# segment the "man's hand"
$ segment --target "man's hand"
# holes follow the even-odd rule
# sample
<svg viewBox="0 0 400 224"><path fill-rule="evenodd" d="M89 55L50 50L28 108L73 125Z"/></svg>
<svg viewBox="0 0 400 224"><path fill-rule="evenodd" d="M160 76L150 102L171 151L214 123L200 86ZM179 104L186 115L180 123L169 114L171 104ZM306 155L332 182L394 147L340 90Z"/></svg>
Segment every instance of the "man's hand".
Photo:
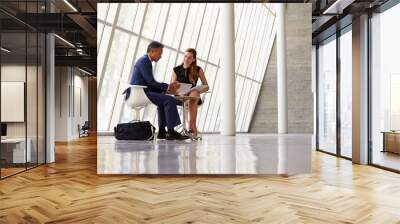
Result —
<svg viewBox="0 0 400 224"><path fill-rule="evenodd" d="M180 85L179 83L175 81L175 82L170 83L168 87L167 92L169 94L176 94L177 89L181 86Z"/></svg>

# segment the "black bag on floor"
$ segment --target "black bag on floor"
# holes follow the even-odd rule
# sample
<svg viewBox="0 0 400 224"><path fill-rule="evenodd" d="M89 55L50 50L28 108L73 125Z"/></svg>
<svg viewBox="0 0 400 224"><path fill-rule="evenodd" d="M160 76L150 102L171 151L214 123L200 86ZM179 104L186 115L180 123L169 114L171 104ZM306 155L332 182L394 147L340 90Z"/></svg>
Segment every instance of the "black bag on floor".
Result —
<svg viewBox="0 0 400 224"><path fill-rule="evenodd" d="M143 121L143 122L121 123L117 125L114 129L114 134L116 139L119 140L150 140L154 139L154 133L155 129L153 125L148 121Z"/></svg>

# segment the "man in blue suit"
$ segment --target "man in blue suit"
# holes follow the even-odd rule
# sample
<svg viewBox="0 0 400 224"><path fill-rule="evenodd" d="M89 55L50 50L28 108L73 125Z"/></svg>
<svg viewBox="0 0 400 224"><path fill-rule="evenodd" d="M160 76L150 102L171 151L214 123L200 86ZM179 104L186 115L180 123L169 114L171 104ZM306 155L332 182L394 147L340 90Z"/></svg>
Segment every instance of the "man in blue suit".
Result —
<svg viewBox="0 0 400 224"><path fill-rule="evenodd" d="M177 140L181 140L188 139L188 137L182 135L174 130L174 127L181 124L177 106L180 102L173 97L165 94L175 94L177 89L179 88L179 83L175 82L168 85L167 83L162 83L155 80L152 70L152 61L156 62L160 59L163 52L163 46L160 42L153 41L148 45L147 54L139 58L135 64L134 67L130 83L132 85L143 85L148 87L144 90L146 95L153 104L157 105L158 117L159 131L157 137L158 139ZM168 129L166 133L165 126Z"/></svg>

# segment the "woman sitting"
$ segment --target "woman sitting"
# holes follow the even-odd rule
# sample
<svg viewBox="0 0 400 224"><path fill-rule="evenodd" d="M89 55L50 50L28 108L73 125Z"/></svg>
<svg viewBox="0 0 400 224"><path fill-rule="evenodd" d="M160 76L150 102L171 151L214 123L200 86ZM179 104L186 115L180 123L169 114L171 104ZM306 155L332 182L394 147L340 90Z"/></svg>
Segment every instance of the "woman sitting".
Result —
<svg viewBox="0 0 400 224"><path fill-rule="evenodd" d="M193 90L185 95L195 97L198 99L189 100L188 104L189 108L189 132L191 132L193 136L197 136L198 132L196 123L198 106L202 104L202 102L200 98L200 94L204 92L208 91L209 87L202 68L197 66L196 55L196 49L190 48L184 52L184 56L183 63L173 69L173 73L171 79L171 83L177 81L181 83L186 83L191 84L193 88L196 86L199 78L200 78L201 82L204 87L201 91Z"/></svg>

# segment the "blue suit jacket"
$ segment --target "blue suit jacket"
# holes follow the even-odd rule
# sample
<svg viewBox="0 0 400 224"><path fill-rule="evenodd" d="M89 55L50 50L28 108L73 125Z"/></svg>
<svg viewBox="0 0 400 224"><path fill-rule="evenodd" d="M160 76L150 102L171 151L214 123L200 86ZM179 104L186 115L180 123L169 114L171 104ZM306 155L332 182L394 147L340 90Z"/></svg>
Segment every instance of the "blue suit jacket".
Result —
<svg viewBox="0 0 400 224"><path fill-rule="evenodd" d="M134 66L133 72L132 75L130 82L131 85L143 85L148 87L146 91L148 91L162 93L166 92L169 84L157 82L154 78L154 76L152 70L152 64L147 54L138 59Z"/></svg>
<svg viewBox="0 0 400 224"><path fill-rule="evenodd" d="M141 85L149 87L144 90L146 92L148 91L160 93L164 93L166 92L168 88L168 84L164 83L157 82L154 78L154 76L152 70L152 64L147 54L145 54L136 61L138 62L135 63L133 71L130 82L131 85ZM127 95L125 95L125 100L129 98L130 94L130 88L128 88L122 93Z"/></svg>

